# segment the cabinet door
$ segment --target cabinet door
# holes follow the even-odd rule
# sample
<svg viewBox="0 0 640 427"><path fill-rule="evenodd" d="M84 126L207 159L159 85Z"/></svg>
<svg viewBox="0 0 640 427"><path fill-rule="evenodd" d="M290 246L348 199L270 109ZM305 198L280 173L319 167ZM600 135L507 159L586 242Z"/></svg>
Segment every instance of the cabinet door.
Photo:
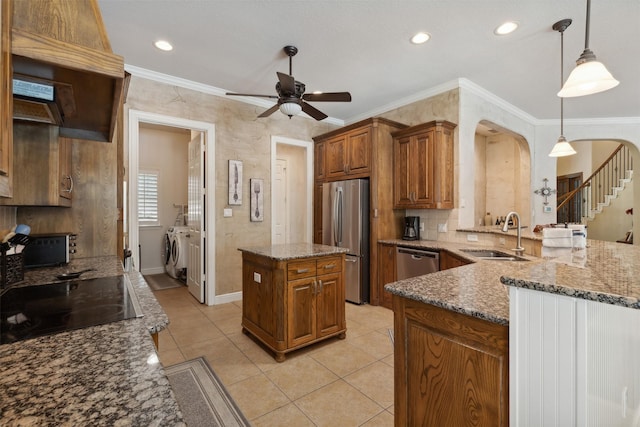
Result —
<svg viewBox="0 0 640 427"><path fill-rule="evenodd" d="M392 294L384 290L384 285L396 281L396 249L395 245L379 244L378 247L378 283L380 299L380 305L390 309L392 309Z"/></svg>
<svg viewBox="0 0 640 427"><path fill-rule="evenodd" d="M326 141L325 144L325 170L327 178L334 178L346 176L345 170L347 161L345 152L346 148L346 135L341 135L337 137Z"/></svg>
<svg viewBox="0 0 640 427"><path fill-rule="evenodd" d="M442 209L452 209L454 206L454 163L453 137L453 131L448 128L442 127L435 132L435 140L433 157L434 161L438 166L434 171L434 176L435 208Z"/></svg>
<svg viewBox="0 0 640 427"><path fill-rule="evenodd" d="M337 332L343 328L344 318L344 305L345 307L342 277L341 273L333 273L320 276L317 279L318 292L316 297L317 317L317 338Z"/></svg>
<svg viewBox="0 0 640 427"><path fill-rule="evenodd" d="M414 191L412 187L411 170L411 161L410 138L407 137L394 140L394 201L394 208L403 208L410 207L413 202L413 197Z"/></svg>
<svg viewBox="0 0 640 427"><path fill-rule="evenodd" d="M412 137L412 146L415 151L411 153L415 166L409 178L415 183L411 186L415 189L415 196L413 202L413 207L428 208L433 207L434 199L434 184L433 180L434 174L434 140L435 132L431 131Z"/></svg>
<svg viewBox="0 0 640 427"><path fill-rule="evenodd" d="M443 250L444 251L440 251L440 270L445 270L458 267L469 264L470 262L454 255L448 252Z"/></svg>
<svg viewBox="0 0 640 427"><path fill-rule="evenodd" d="M371 137L369 127L350 134L349 134L347 142L347 172L349 175L360 174L366 174L370 173L371 167Z"/></svg>
<svg viewBox="0 0 640 427"><path fill-rule="evenodd" d="M326 175L325 166L325 142L317 142L314 147L314 172L315 180L321 180L325 179L325 173Z"/></svg>
<svg viewBox="0 0 640 427"><path fill-rule="evenodd" d="M313 222L314 228L313 235L314 243L318 244L322 244L323 238L323 214L323 183L316 183L314 186L314 191Z"/></svg>
<svg viewBox="0 0 640 427"><path fill-rule="evenodd" d="M242 300L243 310L243 322L245 318L253 325L261 330L261 334L275 341L276 338L276 314L275 309L276 305L274 299L276 297L273 284L271 271L266 267L260 264L245 259L243 262L243 296ZM260 282L255 281L255 273L260 274Z"/></svg>
<svg viewBox="0 0 640 427"><path fill-rule="evenodd" d="M315 277L300 279L288 282L287 287L287 347L292 348L313 340L316 338L316 300L315 295L317 283Z"/></svg>
<svg viewBox="0 0 640 427"><path fill-rule="evenodd" d="M72 171L71 167L72 161L72 144L71 139L59 137L59 181L60 185L59 190L59 196L66 199L70 200L72 199L73 185Z"/></svg>
<svg viewBox="0 0 640 427"><path fill-rule="evenodd" d="M12 192L13 142L12 127L13 123L12 70L11 41L11 29L12 1L2 1L0 5L0 196L5 197L12 197Z"/></svg>

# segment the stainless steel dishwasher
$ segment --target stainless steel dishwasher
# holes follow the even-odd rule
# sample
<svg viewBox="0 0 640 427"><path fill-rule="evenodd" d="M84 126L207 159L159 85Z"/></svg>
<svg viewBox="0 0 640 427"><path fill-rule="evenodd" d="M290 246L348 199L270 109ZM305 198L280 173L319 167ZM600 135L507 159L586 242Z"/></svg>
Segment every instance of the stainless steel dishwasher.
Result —
<svg viewBox="0 0 640 427"><path fill-rule="evenodd" d="M398 246L396 249L396 268L397 280L401 280L439 271L439 253L412 248Z"/></svg>

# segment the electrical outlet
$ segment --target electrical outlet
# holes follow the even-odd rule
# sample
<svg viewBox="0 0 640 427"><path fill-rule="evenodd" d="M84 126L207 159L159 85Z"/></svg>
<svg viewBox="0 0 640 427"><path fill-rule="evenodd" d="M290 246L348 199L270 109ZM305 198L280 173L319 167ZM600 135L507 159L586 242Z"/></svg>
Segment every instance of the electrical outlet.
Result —
<svg viewBox="0 0 640 427"><path fill-rule="evenodd" d="M439 234L440 233L446 233L447 231L447 223L439 223L437 226Z"/></svg>
<svg viewBox="0 0 640 427"><path fill-rule="evenodd" d="M225 208L223 211L223 217L232 217L233 213L232 209L230 208Z"/></svg>
<svg viewBox="0 0 640 427"><path fill-rule="evenodd" d="M261 274L256 272L254 272L253 275L254 282L259 283L261 283Z"/></svg>
<svg viewBox="0 0 640 427"><path fill-rule="evenodd" d="M499 244L503 246L507 245L506 244L506 242L505 238L501 237L500 239L499 237Z"/></svg>
<svg viewBox="0 0 640 427"><path fill-rule="evenodd" d="M425 226L424 222L420 222L420 231L423 232L425 231Z"/></svg>
<svg viewBox="0 0 640 427"><path fill-rule="evenodd" d="M467 241L472 242L478 242L478 236L474 234L467 234Z"/></svg>

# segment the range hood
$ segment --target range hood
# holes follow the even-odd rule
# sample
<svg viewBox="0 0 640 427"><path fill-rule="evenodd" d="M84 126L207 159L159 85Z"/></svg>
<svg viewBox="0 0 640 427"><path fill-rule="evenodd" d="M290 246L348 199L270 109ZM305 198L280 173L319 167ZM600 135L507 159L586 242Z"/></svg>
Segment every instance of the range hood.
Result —
<svg viewBox="0 0 640 427"><path fill-rule="evenodd" d="M112 53L96 0L88 0L69 2L65 0L30 0L13 2L11 46L13 68L14 120L47 123L59 126L59 135L63 137L112 142L118 112L122 102L125 75L123 58Z"/></svg>

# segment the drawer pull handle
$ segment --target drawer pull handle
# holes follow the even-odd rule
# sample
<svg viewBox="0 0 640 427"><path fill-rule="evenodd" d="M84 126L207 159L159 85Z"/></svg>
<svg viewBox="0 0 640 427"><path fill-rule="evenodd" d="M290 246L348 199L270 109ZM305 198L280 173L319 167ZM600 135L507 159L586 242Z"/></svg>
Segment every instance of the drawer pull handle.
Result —
<svg viewBox="0 0 640 427"><path fill-rule="evenodd" d="M306 273L310 271L309 270L308 268L304 269L297 269L296 272L298 274Z"/></svg>
<svg viewBox="0 0 640 427"><path fill-rule="evenodd" d="M336 265L334 264L328 264L324 266L324 269L332 269L336 267Z"/></svg>

